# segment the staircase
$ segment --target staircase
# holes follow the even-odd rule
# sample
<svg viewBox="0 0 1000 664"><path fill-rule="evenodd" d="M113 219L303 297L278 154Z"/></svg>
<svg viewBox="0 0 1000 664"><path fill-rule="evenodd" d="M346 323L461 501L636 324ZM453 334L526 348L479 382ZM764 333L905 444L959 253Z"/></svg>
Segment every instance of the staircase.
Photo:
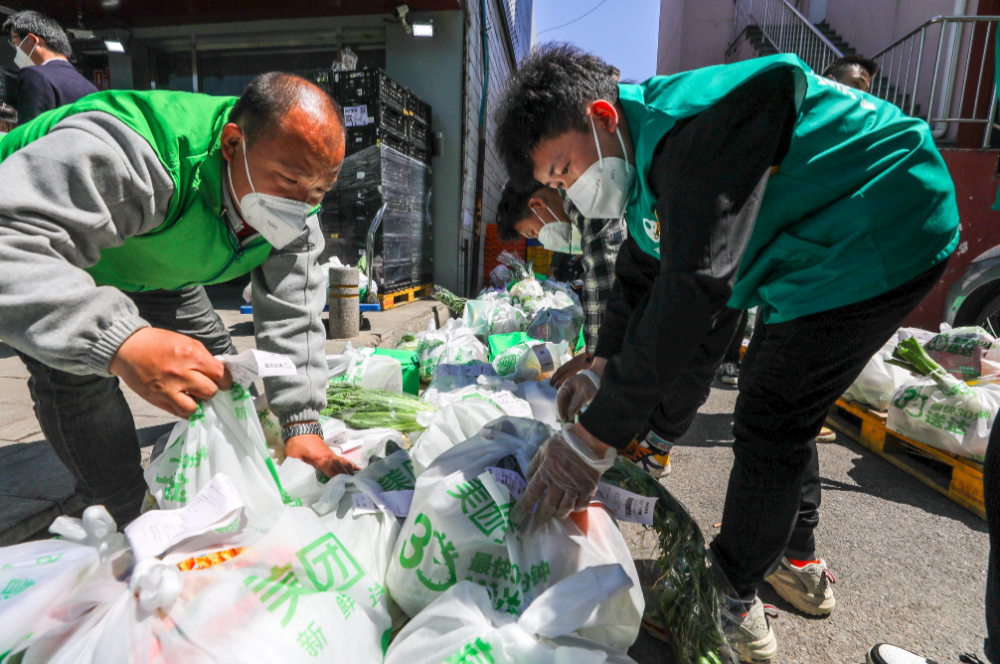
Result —
<svg viewBox="0 0 1000 664"><path fill-rule="evenodd" d="M769 25L763 26L751 23L747 23L744 34L745 38L752 48L754 57L764 57L781 52L764 33L777 34L778 26ZM909 111L910 93L904 94L878 73L872 83L871 93ZM843 56L856 55L857 51L825 21L813 25ZM914 116L923 117L918 103L914 109ZM729 48L731 53L735 52L735 44Z"/></svg>
<svg viewBox="0 0 1000 664"><path fill-rule="evenodd" d="M855 49L845 40L825 21L813 25L845 56L857 54Z"/></svg>

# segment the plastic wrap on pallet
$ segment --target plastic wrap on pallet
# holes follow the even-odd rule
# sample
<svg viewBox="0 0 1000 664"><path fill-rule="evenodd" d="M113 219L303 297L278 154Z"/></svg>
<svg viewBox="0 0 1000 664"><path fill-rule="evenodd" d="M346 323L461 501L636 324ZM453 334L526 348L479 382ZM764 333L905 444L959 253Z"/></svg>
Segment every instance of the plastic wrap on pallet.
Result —
<svg viewBox="0 0 1000 664"><path fill-rule="evenodd" d="M344 261L357 262L359 256L364 254L368 229L382 205L387 205L381 224L375 235L373 264L381 292L404 288L433 272L433 241L430 213L430 170L428 166L384 144L364 149L346 158L337 185L323 200L321 222L327 244L323 259L336 255Z"/></svg>

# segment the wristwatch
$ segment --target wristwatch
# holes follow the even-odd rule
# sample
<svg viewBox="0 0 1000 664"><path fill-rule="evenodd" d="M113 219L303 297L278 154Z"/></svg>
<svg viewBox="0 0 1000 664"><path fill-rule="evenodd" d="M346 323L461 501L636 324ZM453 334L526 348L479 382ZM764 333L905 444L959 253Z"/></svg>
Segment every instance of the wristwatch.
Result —
<svg viewBox="0 0 1000 664"><path fill-rule="evenodd" d="M314 434L323 439L323 429L321 424L317 422L311 423L302 423L282 428L282 438L283 442L287 442L291 438L296 436Z"/></svg>

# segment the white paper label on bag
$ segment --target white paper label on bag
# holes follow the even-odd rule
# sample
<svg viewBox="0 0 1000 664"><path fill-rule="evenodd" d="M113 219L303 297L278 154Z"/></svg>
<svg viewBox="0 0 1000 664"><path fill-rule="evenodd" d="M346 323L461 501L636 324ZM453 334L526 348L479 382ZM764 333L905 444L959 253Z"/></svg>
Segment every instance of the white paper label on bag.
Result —
<svg viewBox="0 0 1000 664"><path fill-rule="evenodd" d="M464 365L460 367L462 375L470 377L483 375L494 376L496 375L495 369L489 364L472 364L468 365Z"/></svg>
<svg viewBox="0 0 1000 664"><path fill-rule="evenodd" d="M493 403L507 415L513 417L523 417L532 418L533 416L531 408L529 404L523 400L517 398L509 391L500 391L494 393L490 399Z"/></svg>
<svg viewBox="0 0 1000 664"><path fill-rule="evenodd" d="M540 345L533 346L532 349L538 359L541 366L542 373L548 373L554 371L554 362L551 353L544 344L538 344Z"/></svg>
<svg viewBox="0 0 1000 664"><path fill-rule="evenodd" d="M527 484L520 474L514 471L506 469L491 466L485 468L493 477L497 483L507 488L511 495L515 500L519 499L526 489Z"/></svg>
<svg viewBox="0 0 1000 664"><path fill-rule="evenodd" d="M229 355L216 356L230 372L234 382L248 388L256 379L277 376L296 375L297 368L290 358L284 355L253 349L249 349L235 356Z"/></svg>
<svg viewBox="0 0 1000 664"><path fill-rule="evenodd" d="M367 105L344 107L345 127L366 126L369 122L369 118Z"/></svg>
<svg viewBox="0 0 1000 664"><path fill-rule="evenodd" d="M364 493L355 494L352 498L355 514L367 514L380 512L387 512L401 518L408 516L413 497L414 490L402 490L400 491L392 491L374 494L374 498Z"/></svg>
<svg viewBox="0 0 1000 664"><path fill-rule="evenodd" d="M592 500L599 502L609 509L618 521L638 523L645 525L653 525L653 512L657 498L642 496L600 481L597 492Z"/></svg>
<svg viewBox="0 0 1000 664"><path fill-rule="evenodd" d="M172 510L152 510L141 516L126 527L124 532L132 548L136 560L160 555L171 547L189 538L230 524L237 512L246 506L234 481L227 475L219 473L197 494L192 502L183 508Z"/></svg>

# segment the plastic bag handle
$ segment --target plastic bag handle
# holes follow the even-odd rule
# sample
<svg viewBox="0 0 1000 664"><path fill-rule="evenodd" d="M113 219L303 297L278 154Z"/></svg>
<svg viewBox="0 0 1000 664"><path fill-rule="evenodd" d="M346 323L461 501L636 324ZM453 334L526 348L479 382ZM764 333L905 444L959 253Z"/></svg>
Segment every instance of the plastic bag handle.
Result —
<svg viewBox="0 0 1000 664"><path fill-rule="evenodd" d="M547 638L554 638L571 633L583 626L598 606L620 592L631 588L632 582L619 563L585 568L549 588L531 603L516 622L524 632Z"/></svg>

